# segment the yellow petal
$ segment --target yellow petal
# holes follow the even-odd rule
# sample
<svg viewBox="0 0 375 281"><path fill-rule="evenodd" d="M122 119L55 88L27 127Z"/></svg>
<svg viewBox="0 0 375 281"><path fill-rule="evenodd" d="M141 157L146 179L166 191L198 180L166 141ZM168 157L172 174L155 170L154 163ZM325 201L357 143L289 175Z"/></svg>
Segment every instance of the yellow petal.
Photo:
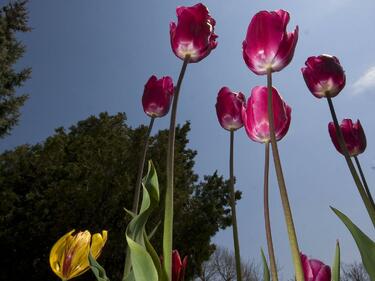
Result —
<svg viewBox="0 0 375 281"><path fill-rule="evenodd" d="M71 235L74 231L74 229L63 236L55 243L50 252L50 260L49 258L51 268L56 275L62 279L64 278L62 274L62 266L64 253L66 246L67 241Z"/></svg>
<svg viewBox="0 0 375 281"><path fill-rule="evenodd" d="M107 240L108 233L105 229L104 231L103 229L102 234L98 233L94 234L92 238L91 248L91 252L92 254L95 259L99 256Z"/></svg>
<svg viewBox="0 0 375 281"><path fill-rule="evenodd" d="M71 248L69 253L71 254L72 258L69 268L69 274L67 277L70 279L77 276L82 274L88 270L89 265L88 260L88 256L90 244L91 236L90 232L85 231L77 234L72 242Z"/></svg>

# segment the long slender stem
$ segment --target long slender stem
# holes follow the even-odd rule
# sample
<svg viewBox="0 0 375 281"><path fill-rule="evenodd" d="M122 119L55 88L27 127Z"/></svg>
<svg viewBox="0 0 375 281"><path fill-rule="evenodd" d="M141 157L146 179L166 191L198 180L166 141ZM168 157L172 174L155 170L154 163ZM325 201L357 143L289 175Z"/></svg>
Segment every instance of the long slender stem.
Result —
<svg viewBox="0 0 375 281"><path fill-rule="evenodd" d="M168 280L171 281L172 275L172 253L173 231L173 195L174 164L174 156L175 134L175 129L177 109L179 95L182 81L190 58L191 57L187 55L184 60L175 90L173 101L170 123L168 143L167 160L166 169L167 175L167 179L165 203L164 227L163 238L163 263L167 276Z"/></svg>
<svg viewBox="0 0 375 281"><path fill-rule="evenodd" d="M265 226L267 242L270 265L271 269L272 281L278 281L278 278L277 269L273 245L271 228L269 208L269 195L268 191L269 183L268 185L269 177L269 144L268 140L265 144L265 155L264 178L264 210Z"/></svg>
<svg viewBox="0 0 375 281"><path fill-rule="evenodd" d="M235 194L234 181L234 166L233 162L234 156L234 132L232 129L230 132L230 159L229 164L230 178L230 190L231 194L230 199L231 204L232 220L233 238L235 254L236 267L237 279L238 281L242 281L241 267L240 250L239 243L238 228L236 210Z"/></svg>
<svg viewBox="0 0 375 281"><path fill-rule="evenodd" d="M345 159L347 163L349 169L351 173L357 187L359 193L365 206L375 228L375 209L372 208L371 203L365 191L361 181L350 158L349 153L345 144L345 143L341 129L339 125L333 104L331 97L327 96L327 99L329 107L335 127L338 140L341 150L344 154Z"/></svg>
<svg viewBox="0 0 375 281"><path fill-rule="evenodd" d="M355 161L359 172L362 180L362 182L366 191L368 197L370 201L373 208L374 209L375 209L375 205L369 188L364 174L360 164L359 160L357 156L354 156Z"/></svg>
<svg viewBox="0 0 375 281"><path fill-rule="evenodd" d="M146 135L145 143L143 152L142 157L139 164L137 178L135 191L133 201L132 212L136 214L138 213L138 209L140 194L142 179L145 161L149 145L149 139L153 126L155 118L151 116L148 129Z"/></svg>
<svg viewBox="0 0 375 281"><path fill-rule="evenodd" d="M296 281L304 281L304 275L301 262L300 255L297 238L294 225L291 211L286 187L284 178L275 135L274 122L274 118L272 100L272 69L268 69L267 74L268 100L268 112L270 132L270 136L273 156L275 169L282 203L289 240L292 256L296 277Z"/></svg>
<svg viewBox="0 0 375 281"><path fill-rule="evenodd" d="M135 191L133 199L132 212L137 215L138 211L138 210L140 194L142 179L143 172L144 168L145 160L147 154L149 143L149 139L153 126L155 118L151 117L147 132L146 134L144 147L141 159L140 160L138 168L136 185L135 187ZM129 273L131 268L130 251L128 247L126 247L126 256L124 270L124 279Z"/></svg>

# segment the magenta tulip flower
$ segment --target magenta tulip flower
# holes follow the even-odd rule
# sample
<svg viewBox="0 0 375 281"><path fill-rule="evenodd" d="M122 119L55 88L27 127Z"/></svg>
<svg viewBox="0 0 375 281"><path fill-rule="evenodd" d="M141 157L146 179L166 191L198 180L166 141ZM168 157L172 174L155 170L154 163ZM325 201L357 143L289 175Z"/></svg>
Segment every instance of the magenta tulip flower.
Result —
<svg viewBox="0 0 375 281"><path fill-rule="evenodd" d="M216 48L217 44L216 40L217 36L214 32L215 21L209 14L207 7L200 3L199 3L191 7L178 7L176 11L178 19L178 23L172 22L170 24L170 30L171 46L175 55L184 61L186 55L190 56L189 62L198 62L210 54L212 49Z"/></svg>
<svg viewBox="0 0 375 281"><path fill-rule="evenodd" d="M322 262L318 260L314 259L309 259L304 255L301 252L301 261L304 273L305 281L331 281L331 271L330 267L326 265Z"/></svg>
<svg viewBox="0 0 375 281"><path fill-rule="evenodd" d="M341 130L344 138L344 140L350 156L356 156L359 154L363 153L366 148L367 143L366 142L366 137L363 129L359 120L354 124L351 119L343 119L340 125ZM333 122L329 122L328 127L330 136L333 143L338 152L344 155L343 151L342 151L337 138L336 131L335 127Z"/></svg>
<svg viewBox="0 0 375 281"><path fill-rule="evenodd" d="M225 129L229 131L236 130L243 126L242 115L242 108L245 104L245 97L240 91L239 93L233 92L227 87L220 88L217 98L216 109L218 120L221 126Z"/></svg>
<svg viewBox="0 0 375 281"><path fill-rule="evenodd" d="M149 78L144 88L144 92L142 98L142 103L144 111L148 116L153 117L163 117L168 113L172 99L174 90L172 78L168 76L162 78L158 80L156 76L154 75Z"/></svg>
<svg viewBox="0 0 375 281"><path fill-rule="evenodd" d="M172 253L172 281L183 281L184 279L185 273L187 266L187 256L185 256L182 262L178 251L177 250L173 250Z"/></svg>
<svg viewBox="0 0 375 281"><path fill-rule="evenodd" d="M246 38L243 42L243 57L247 65L255 74L260 75L267 74L267 69L272 69L272 72L276 72L281 70L289 64L293 57L298 38L298 25L293 32L288 33L286 30L290 17L288 12L283 10L278 10L276 11L260 11L253 17L248 27Z"/></svg>
<svg viewBox="0 0 375 281"><path fill-rule="evenodd" d="M270 141L269 120L267 106L267 87L256 86L252 89L250 98L248 99L247 106L242 108L242 117L245 127L246 132L250 139L257 142L264 143ZM276 89L272 87L272 99L274 114L275 135L277 141L282 139L286 134L289 128L291 120L291 109L281 97Z"/></svg>
<svg viewBox="0 0 375 281"><path fill-rule="evenodd" d="M308 58L305 63L306 66L301 69L303 76L307 86L313 95L318 98L327 97L334 97L339 94L344 87L346 82L346 77L343 69L339 61L336 57L328 55L321 55L316 57L314 56Z"/></svg>

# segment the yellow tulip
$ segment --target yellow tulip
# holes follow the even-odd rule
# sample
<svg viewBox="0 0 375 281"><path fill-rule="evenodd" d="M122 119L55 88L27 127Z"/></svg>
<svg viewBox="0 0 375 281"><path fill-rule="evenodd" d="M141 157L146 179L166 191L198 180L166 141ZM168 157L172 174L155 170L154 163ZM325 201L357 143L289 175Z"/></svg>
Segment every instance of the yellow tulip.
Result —
<svg viewBox="0 0 375 281"><path fill-rule="evenodd" d="M107 240L107 231L102 231L102 234L98 233L91 236L90 231L79 232L73 235L74 229L60 238L53 246L50 253L50 265L54 273L59 276L63 280L69 280L86 272L89 268L89 264L88 257L90 249L90 243L91 245L91 253L95 259L99 256Z"/></svg>

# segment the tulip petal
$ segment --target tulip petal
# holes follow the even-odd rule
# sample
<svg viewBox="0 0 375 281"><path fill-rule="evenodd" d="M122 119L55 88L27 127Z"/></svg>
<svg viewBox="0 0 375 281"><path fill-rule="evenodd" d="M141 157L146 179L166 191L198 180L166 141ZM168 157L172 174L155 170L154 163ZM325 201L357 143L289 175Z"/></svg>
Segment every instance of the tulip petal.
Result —
<svg viewBox="0 0 375 281"><path fill-rule="evenodd" d="M69 279L73 278L86 272L89 268L89 263L88 258L91 235L89 231L85 231L77 234L75 236L72 240L70 248L65 257L65 260L63 266L63 273L67 271L67 275L64 276L69 276Z"/></svg>
<svg viewBox="0 0 375 281"><path fill-rule="evenodd" d="M301 260L302 266L304 273L305 281L312 281L314 276L308 259L306 255L301 254Z"/></svg>
<svg viewBox="0 0 375 281"><path fill-rule="evenodd" d="M316 276L315 281L331 281L331 270L329 266L325 265L324 264Z"/></svg>
<svg viewBox="0 0 375 281"><path fill-rule="evenodd" d="M273 71L279 71L283 69L284 67L290 63L294 55L295 50L298 39L298 35L299 29L297 25L295 29L292 33L285 34L282 42L275 57L272 62L272 67Z"/></svg>
<svg viewBox="0 0 375 281"><path fill-rule="evenodd" d="M63 236L55 243L50 252L50 256L49 260L50 262L50 266L54 273L62 279L63 278L62 271L62 258L64 254L64 250L66 246L66 242L67 238L75 231L74 229L67 233Z"/></svg>
<svg viewBox="0 0 375 281"><path fill-rule="evenodd" d="M103 232L102 230L102 234L98 233L96 233L92 236L91 249L92 254L95 259L99 256L107 240L108 232L104 230Z"/></svg>
<svg viewBox="0 0 375 281"><path fill-rule="evenodd" d="M298 38L298 27L291 33L287 33L286 30L290 18L289 13L283 10L278 10L276 11L260 11L253 17L248 27L246 37L243 43L243 57L250 70L259 75L263 75L267 73L267 69L272 69L272 71L279 71L289 64L292 59Z"/></svg>

